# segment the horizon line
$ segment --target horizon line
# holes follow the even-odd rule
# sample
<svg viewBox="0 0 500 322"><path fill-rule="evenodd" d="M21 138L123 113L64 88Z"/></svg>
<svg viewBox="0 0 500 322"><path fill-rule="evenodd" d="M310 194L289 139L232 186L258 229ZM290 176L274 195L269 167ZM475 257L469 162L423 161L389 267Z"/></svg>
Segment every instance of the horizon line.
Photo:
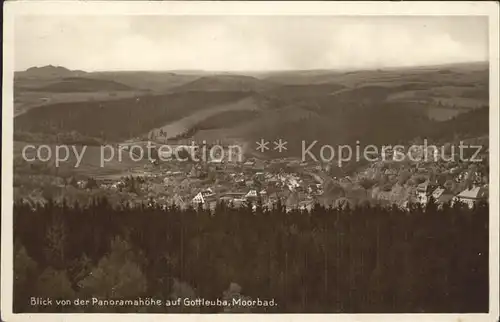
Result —
<svg viewBox="0 0 500 322"><path fill-rule="evenodd" d="M55 68L64 68L71 71L82 71L88 73L115 72L143 72L162 73L173 72L171 73L180 72L193 72L216 73L262 73L285 72L323 71L337 71L341 72L358 71L381 70L394 69L417 68L436 67L457 65L470 64L489 64L490 60L476 60L472 61L468 61L419 65L394 66L352 67L322 68L300 69L275 69L247 70L243 69L239 70L223 70L191 69L185 69L181 68L177 69L154 69L156 70L148 69L104 69L88 70L77 68L73 69L60 65L50 64L39 66L32 66L22 70L14 70L14 73L25 72L29 69L34 68L42 68L51 66Z"/></svg>

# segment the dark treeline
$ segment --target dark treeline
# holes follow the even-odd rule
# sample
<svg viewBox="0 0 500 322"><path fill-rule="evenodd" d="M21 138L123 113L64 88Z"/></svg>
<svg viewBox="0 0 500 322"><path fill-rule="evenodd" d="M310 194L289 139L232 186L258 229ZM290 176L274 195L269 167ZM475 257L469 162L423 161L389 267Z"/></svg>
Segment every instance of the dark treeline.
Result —
<svg viewBox="0 0 500 322"><path fill-rule="evenodd" d="M277 306L252 308L250 312L316 312L320 313L403 312L488 312L488 251L489 247L488 204L480 204L471 210L461 205L439 209L431 204L426 210L415 206L408 212L395 207L387 208L366 205L355 209L314 207L311 211L294 211L286 213L280 203L272 209L235 208L219 204L214 212L192 208L181 210L174 206L164 209L154 206L111 206L106 199L100 199L87 206L49 203L34 208L17 201L14 206L14 312L175 312L167 307L100 308L92 307L43 308L30 305L29 298L35 296L69 299L93 297L123 299L152 297L163 300L180 297L194 297L212 300L221 298L231 282L242 286L241 293L253 299L275 299ZM186 308L184 312L222 312L221 308Z"/></svg>

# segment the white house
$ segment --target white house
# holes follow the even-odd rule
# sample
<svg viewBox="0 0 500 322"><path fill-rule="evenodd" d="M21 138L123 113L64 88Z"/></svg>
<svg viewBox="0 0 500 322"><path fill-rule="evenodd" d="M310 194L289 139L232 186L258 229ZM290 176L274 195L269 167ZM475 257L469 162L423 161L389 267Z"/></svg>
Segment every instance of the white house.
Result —
<svg viewBox="0 0 500 322"><path fill-rule="evenodd" d="M418 185L417 188L416 195L417 193L417 201L421 204L427 204L429 197L428 199L429 193L428 195L429 182L427 181Z"/></svg>
<svg viewBox="0 0 500 322"><path fill-rule="evenodd" d="M203 204L205 203L205 199L202 193L203 192L199 192L192 200L192 202L196 204L201 204L199 203Z"/></svg>
<svg viewBox="0 0 500 322"><path fill-rule="evenodd" d="M438 200L441 196L444 193L445 189L441 187L436 188L432 193L432 196L434 200Z"/></svg>
<svg viewBox="0 0 500 322"><path fill-rule="evenodd" d="M258 196L257 192L255 191L257 190L253 190L253 189L249 191L245 196L245 198L257 198Z"/></svg>
<svg viewBox="0 0 500 322"><path fill-rule="evenodd" d="M481 200L486 200L488 197L488 190L487 186L475 186L473 187L465 190L458 194L453 200L453 202L462 202L468 205L469 208L473 208L474 204Z"/></svg>
<svg viewBox="0 0 500 322"><path fill-rule="evenodd" d="M205 204L205 203L214 199L215 194L213 193L212 189L209 188L205 190L198 193L192 200L193 203L198 204Z"/></svg>

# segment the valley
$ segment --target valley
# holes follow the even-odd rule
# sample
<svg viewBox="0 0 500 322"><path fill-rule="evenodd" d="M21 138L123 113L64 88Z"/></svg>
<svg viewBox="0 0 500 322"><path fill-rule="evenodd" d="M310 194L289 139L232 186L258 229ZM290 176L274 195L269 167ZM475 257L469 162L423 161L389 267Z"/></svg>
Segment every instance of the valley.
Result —
<svg viewBox="0 0 500 322"><path fill-rule="evenodd" d="M201 189L213 188L220 193L253 189L266 189L277 193L271 200L279 196L300 201L323 200L325 205L345 199L355 204L368 200L379 202L390 200L400 205L407 201L415 201L416 185L423 180L435 180L438 176L454 183L454 193L458 193L471 183L484 184L485 164L470 170L467 165L456 164L408 162L393 166L379 158L377 162L350 162L343 167L335 166L336 158L327 163L301 160L302 142L321 142L310 151L317 156L321 145L348 145L355 146L409 144L427 139L436 144L458 144L459 140L479 141L487 145L489 117L488 98L488 70L486 64L468 64L436 67L356 71L300 71L249 74L193 72L93 72L73 71L49 66L16 74L17 97L26 100L49 90L55 100L32 106L14 118L14 136L16 140L16 171L19 179L39 174L75 180L99 180L103 194L113 193L126 176L150 177L141 186L133 188L125 197L144 201L151 196L168 200L174 195L190 200ZM218 143L226 146L235 144L242 148L243 158L240 164L182 162L142 159L131 151L132 146L144 147L150 143L157 149L163 145L179 147L188 146L195 142ZM74 158L57 168L52 164L27 164L20 159L20 149L27 144L47 144L52 147L62 144L89 145L80 167L73 168ZM111 145L116 152L122 147L126 147L124 160L113 159L101 166L101 145ZM255 143L264 140L271 143L279 139L287 142L286 149L281 151L271 148L257 152ZM296 195L288 180L298 184L302 192ZM266 179L255 179L259 172L266 174ZM58 194L66 195L64 187ZM374 184L363 184L367 179Z"/></svg>

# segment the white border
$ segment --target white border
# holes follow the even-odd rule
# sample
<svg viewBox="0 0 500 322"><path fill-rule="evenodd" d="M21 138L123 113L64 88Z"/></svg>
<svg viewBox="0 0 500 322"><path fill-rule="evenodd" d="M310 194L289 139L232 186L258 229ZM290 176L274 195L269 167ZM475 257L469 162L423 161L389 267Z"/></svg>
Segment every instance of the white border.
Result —
<svg viewBox="0 0 500 322"><path fill-rule="evenodd" d="M195 1L171 2L115 1L111 2L97 1L88 2L27 0L4 3L3 89L2 148L2 196L1 311L3 321L28 320L38 320L61 321L72 319L85 321L90 318L105 321L115 318L122 320L148 319L153 320L172 318L188 321L203 320L264 320L278 319L284 321L320 320L333 318L337 321L419 321L423 320L438 321L497 321L499 317L499 185L499 104L499 6L497 2L454 2L450 1L418 2L279 2L203 2ZM234 316L230 314L196 314L25 314L12 314L13 253L12 226L13 186L13 76L14 68L13 37L15 16L24 14L43 15L62 15L67 14L90 15L260 15L463 15L484 15L489 16L490 41L489 45L490 57L490 247L490 314L298 314L254 314Z"/></svg>

